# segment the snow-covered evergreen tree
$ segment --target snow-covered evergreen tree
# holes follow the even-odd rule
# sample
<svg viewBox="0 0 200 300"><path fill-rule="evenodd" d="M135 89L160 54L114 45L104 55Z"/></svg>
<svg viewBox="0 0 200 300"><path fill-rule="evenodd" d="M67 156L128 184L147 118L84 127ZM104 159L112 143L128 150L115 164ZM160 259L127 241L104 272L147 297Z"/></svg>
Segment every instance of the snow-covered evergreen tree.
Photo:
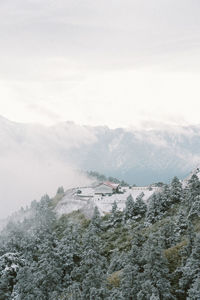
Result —
<svg viewBox="0 0 200 300"><path fill-rule="evenodd" d="M184 296L188 296L188 292L190 295L194 294L195 288L197 292L198 291L199 285L198 286L198 281L200 277L200 235L198 235L194 241L191 254L187 260L185 265L182 268L182 276L180 280L180 286L184 292Z"/></svg>
<svg viewBox="0 0 200 300"><path fill-rule="evenodd" d="M155 296L159 296L160 299L166 300L170 300L174 299L174 297L171 292L172 288L171 287L170 281L169 270L167 265L167 261L162 252L162 249L160 239L158 233L157 235L153 234L149 238L145 245L143 255L146 262L144 268L144 278L149 281L150 285L154 287L154 290L152 291L152 295L148 295L151 297L154 293Z"/></svg>
<svg viewBox="0 0 200 300"><path fill-rule="evenodd" d="M171 183L170 196L172 203L176 203L181 201L182 199L182 185L179 179L175 176L172 181Z"/></svg>

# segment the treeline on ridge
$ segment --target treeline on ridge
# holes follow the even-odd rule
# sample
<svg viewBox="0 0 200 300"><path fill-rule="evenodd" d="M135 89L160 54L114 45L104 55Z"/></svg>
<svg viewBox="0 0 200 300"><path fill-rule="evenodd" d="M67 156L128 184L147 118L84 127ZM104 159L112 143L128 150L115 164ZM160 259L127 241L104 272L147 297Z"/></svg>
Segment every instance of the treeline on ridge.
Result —
<svg viewBox="0 0 200 300"><path fill-rule="evenodd" d="M160 191L152 195L147 204L144 202L142 194L135 199L129 196L124 211L119 211L116 203L113 204L111 213L101 216L96 208L90 221L79 211L57 218L52 204L54 200L45 195L39 202L32 202L28 216L21 222L10 222L0 234L0 300L82 300L88 299L93 300L107 299L114 300L174 300L200 300L200 180L194 174L184 188L176 176L169 185L164 185Z"/></svg>

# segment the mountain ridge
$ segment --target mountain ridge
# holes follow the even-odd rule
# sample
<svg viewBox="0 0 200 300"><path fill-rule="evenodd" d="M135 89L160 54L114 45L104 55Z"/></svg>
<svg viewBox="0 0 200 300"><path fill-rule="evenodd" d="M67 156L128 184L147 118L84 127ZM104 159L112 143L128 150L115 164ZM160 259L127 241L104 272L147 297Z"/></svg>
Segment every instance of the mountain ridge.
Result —
<svg viewBox="0 0 200 300"><path fill-rule="evenodd" d="M67 162L84 171L93 170L105 174L123 179L131 184L145 185L160 180L168 183L175 174L182 179L200 162L200 126L188 126L164 127L153 129L122 129L124 128L111 129L106 126L83 126L70 122L59 123L52 126L35 125L12 122L2 117L0 117L1 125L0 131L4 145L9 145L6 150L14 149L20 151L21 147L25 148L27 152L43 157L45 152L48 152L53 158L61 163Z"/></svg>

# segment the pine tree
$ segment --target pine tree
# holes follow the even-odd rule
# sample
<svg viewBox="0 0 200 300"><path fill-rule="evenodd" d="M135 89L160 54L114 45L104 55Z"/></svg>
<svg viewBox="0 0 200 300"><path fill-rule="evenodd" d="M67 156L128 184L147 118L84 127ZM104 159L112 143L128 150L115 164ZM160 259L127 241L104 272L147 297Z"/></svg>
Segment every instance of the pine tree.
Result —
<svg viewBox="0 0 200 300"><path fill-rule="evenodd" d="M160 239L158 233L157 235L153 234L155 235L151 235L145 245L144 251L143 253L146 263L144 267L144 276L145 280L149 280L149 282L155 289L155 293L154 291L155 296L160 296L158 297L162 300L170 300L174 299L174 298L171 292L172 288L171 289L170 279L167 260L165 258L162 253L162 249Z"/></svg>
<svg viewBox="0 0 200 300"><path fill-rule="evenodd" d="M162 241L162 245L164 249L170 248L171 247L175 245L179 242L180 238L180 234L179 233L178 228L175 223L169 220L169 222L168 222L161 228L160 232L161 236L160 241Z"/></svg>
<svg viewBox="0 0 200 300"><path fill-rule="evenodd" d="M64 190L63 186L59 187L57 190L57 194L59 194L63 195L64 194Z"/></svg>
<svg viewBox="0 0 200 300"><path fill-rule="evenodd" d="M108 222L109 226L110 227L112 228L117 226L122 222L123 216L122 212L119 211L118 208L116 201L114 201L112 205L111 214L110 214Z"/></svg>
<svg viewBox="0 0 200 300"><path fill-rule="evenodd" d="M171 183L170 196L172 203L176 203L181 201L182 199L182 185L178 178L175 176L172 181Z"/></svg>
<svg viewBox="0 0 200 300"><path fill-rule="evenodd" d="M200 195L200 181L197 175L195 174L193 174L188 183L189 183L189 188L192 198L194 199L195 197Z"/></svg>
<svg viewBox="0 0 200 300"><path fill-rule="evenodd" d="M120 289L115 288L111 290L110 295L105 299L110 300L125 300L125 298L123 296L122 291L118 290Z"/></svg>
<svg viewBox="0 0 200 300"><path fill-rule="evenodd" d="M192 220L197 219L200 217L200 195L199 195L195 197L193 203L191 204L191 208L188 215L188 219Z"/></svg>
<svg viewBox="0 0 200 300"><path fill-rule="evenodd" d="M158 220L162 218L163 214L161 211L161 204L159 199L159 195L157 195L154 193L150 198L149 200L147 213L146 214L146 221L153 224L154 223Z"/></svg>
<svg viewBox="0 0 200 300"><path fill-rule="evenodd" d="M138 196L137 197L135 202L134 213L136 217L137 215L139 220L140 219L145 216L147 210L147 206L143 199L144 195L144 193L142 193Z"/></svg>
<svg viewBox="0 0 200 300"><path fill-rule="evenodd" d="M144 272L144 263L143 259L141 255L141 249L137 246L137 242L133 241L133 244L128 256L128 261L126 265L123 270L121 282L121 288L124 299L128 299L132 300L137 299L137 295L141 289L143 270Z"/></svg>
<svg viewBox="0 0 200 300"><path fill-rule="evenodd" d="M74 268L72 272L72 279L76 281L81 282L81 287L83 299L88 299L95 300L91 294L91 288L95 294L102 293L102 287L105 292L105 287L106 281L106 259L102 256L101 251L101 242L96 230L95 223L91 222L91 223L83 239L83 249L81 255L81 261L79 266Z"/></svg>
<svg viewBox="0 0 200 300"><path fill-rule="evenodd" d="M194 294L194 289L195 287L198 291L199 284L198 286L198 282L200 275L200 235L198 235L195 240L194 240L191 254L187 260L185 265L182 268L182 277L180 280L180 286L185 296L188 295L190 289L190 294L191 296L193 292Z"/></svg>
<svg viewBox="0 0 200 300"><path fill-rule="evenodd" d="M82 292L81 291L80 287L80 283L75 282L71 282L73 283L62 293L60 298L57 300L83 300Z"/></svg>
<svg viewBox="0 0 200 300"><path fill-rule="evenodd" d="M146 299L160 300L159 294L157 290L152 284L150 280L145 280L147 281L142 282L140 290L137 294L136 299L139 300L148 300Z"/></svg>
<svg viewBox="0 0 200 300"><path fill-rule="evenodd" d="M96 230L96 232L100 232L101 230L101 219L99 210L97 206L95 206L95 207L91 221L91 225L93 226L93 230Z"/></svg>
<svg viewBox="0 0 200 300"><path fill-rule="evenodd" d="M178 214L176 222L177 230L178 230L178 234L181 235L186 232L186 231L188 227L188 222L185 210L181 209Z"/></svg>
<svg viewBox="0 0 200 300"><path fill-rule="evenodd" d="M0 299L5 300L9 300L13 291L16 281L17 274L22 263L19 257L19 253L5 253L4 255L0 256Z"/></svg>
<svg viewBox="0 0 200 300"><path fill-rule="evenodd" d="M198 277L197 277L192 285L188 291L188 295L187 300L199 300L200 298L200 276Z"/></svg>
<svg viewBox="0 0 200 300"><path fill-rule="evenodd" d="M124 211L124 215L125 221L130 220L131 220L134 215L134 206L135 208L134 200L131 194L127 197L125 208Z"/></svg>

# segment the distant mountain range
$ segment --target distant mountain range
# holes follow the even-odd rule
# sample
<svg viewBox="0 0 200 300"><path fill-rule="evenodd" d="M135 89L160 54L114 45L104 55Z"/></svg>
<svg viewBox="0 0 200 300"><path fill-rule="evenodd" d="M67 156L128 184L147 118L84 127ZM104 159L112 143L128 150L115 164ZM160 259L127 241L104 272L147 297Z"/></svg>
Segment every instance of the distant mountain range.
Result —
<svg viewBox="0 0 200 300"><path fill-rule="evenodd" d="M144 129L138 130L117 128L119 129L111 129L107 127L101 127L81 126L70 122L60 123L56 125L48 127L40 125L16 123L0 117L0 136L1 140L0 155L0 171L1 179L0 186L2 193L2 201L5 201L6 207L12 207L19 197L21 206L25 204L25 199L32 200L39 197L43 192L52 193L56 190L58 186L62 185L66 188L87 184L88 180L85 175L77 170L88 171L92 170L110 176L116 177L124 180L130 184L145 185L160 181L169 182L175 174L181 179L186 177L192 169L199 165L200 161L200 126L176 127L162 127L154 129ZM10 198L12 200L9 205Z"/></svg>
<svg viewBox="0 0 200 300"><path fill-rule="evenodd" d="M70 122L62 123L49 127L31 124L23 124L11 122L1 117L0 122L1 149L0 150L1 157L9 154L18 155L25 154L24 159L30 156L34 159L39 161L44 159L48 164L52 164L57 161L60 164L67 163L77 168L85 171L92 170L97 171L106 175L117 177L123 179L131 184L144 185L159 181L168 182L174 175L183 178L195 167L200 163L200 126L176 127L166 127L149 130L126 130L121 128L115 129L110 129L107 127L100 127L80 126Z"/></svg>
<svg viewBox="0 0 200 300"><path fill-rule="evenodd" d="M124 180L130 184L145 185L160 181L169 182L172 178L175 175L182 179L194 168L200 163L200 127L165 128L150 130L134 130L115 129L113 130L105 127L87 128L95 137L95 141L91 143L87 143L83 147L70 149L67 155L70 156L72 161L76 162L81 169L86 170L95 170L101 173L119 178Z"/></svg>

